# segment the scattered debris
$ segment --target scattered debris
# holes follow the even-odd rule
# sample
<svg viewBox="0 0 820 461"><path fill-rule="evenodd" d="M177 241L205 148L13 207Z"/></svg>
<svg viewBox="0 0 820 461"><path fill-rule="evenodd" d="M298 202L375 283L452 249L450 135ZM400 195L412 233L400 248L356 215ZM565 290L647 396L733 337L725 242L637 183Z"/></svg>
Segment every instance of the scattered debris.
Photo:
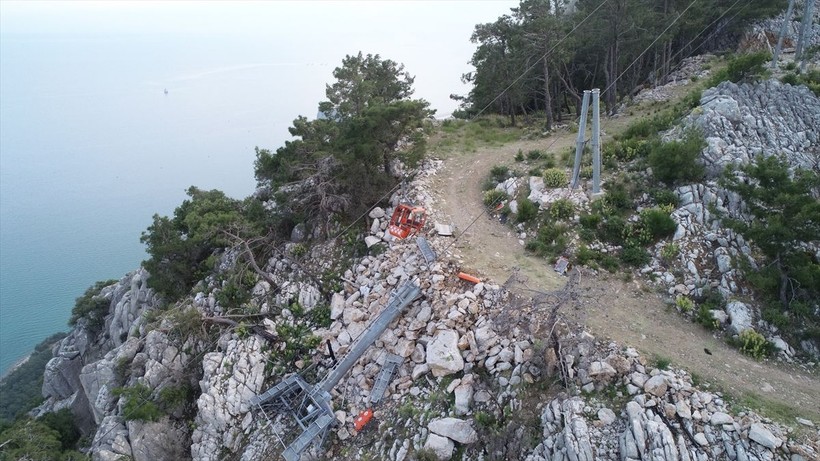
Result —
<svg viewBox="0 0 820 461"><path fill-rule="evenodd" d="M453 236L453 230L451 225L443 224L439 223L435 223L434 226L435 230L439 236Z"/></svg>
<svg viewBox="0 0 820 461"><path fill-rule="evenodd" d="M560 256L556 262L554 268L555 271L562 275L565 275L570 266L569 261L566 257Z"/></svg>
<svg viewBox="0 0 820 461"><path fill-rule="evenodd" d="M457 276L461 279L472 283L476 284L480 283L480 279L474 276L467 274L463 272L459 272Z"/></svg>

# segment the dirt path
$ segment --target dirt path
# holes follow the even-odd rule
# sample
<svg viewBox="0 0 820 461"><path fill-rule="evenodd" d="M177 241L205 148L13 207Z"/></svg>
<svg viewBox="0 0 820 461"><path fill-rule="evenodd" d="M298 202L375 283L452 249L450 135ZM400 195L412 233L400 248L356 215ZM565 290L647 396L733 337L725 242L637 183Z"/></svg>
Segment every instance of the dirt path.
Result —
<svg viewBox="0 0 820 461"><path fill-rule="evenodd" d="M581 295L579 305L564 310L561 314L584 325L598 338L608 338L640 350L648 357L669 359L672 367L684 368L712 386L725 390L736 399L786 423L794 424L793 416L797 415L820 423L820 377L795 367L770 361L757 362L728 346L703 328L684 319L666 305L656 290L637 281L626 283L611 275L590 276L583 274L580 285ZM544 149L551 144L550 152L562 151L574 143L574 134L561 132L558 137L545 140L514 142L499 148L483 147L472 153L451 154L446 158L443 168L432 181L435 193L433 217L436 221L453 224L459 237L454 245L464 259L464 267L503 284L515 268L528 279L527 288L551 291L563 286L567 279L556 274L543 259L527 254L511 228L484 213L481 186L493 166L503 164L511 165L517 150ZM612 122L620 125L626 123L625 117ZM708 348L712 355L705 354L704 348Z"/></svg>

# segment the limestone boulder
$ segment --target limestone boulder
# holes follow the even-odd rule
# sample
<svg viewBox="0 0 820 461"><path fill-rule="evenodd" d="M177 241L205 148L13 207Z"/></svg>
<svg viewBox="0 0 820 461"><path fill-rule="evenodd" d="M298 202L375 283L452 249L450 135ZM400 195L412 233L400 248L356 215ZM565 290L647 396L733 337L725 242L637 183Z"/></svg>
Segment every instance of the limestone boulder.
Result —
<svg viewBox="0 0 820 461"><path fill-rule="evenodd" d="M435 377L445 376L462 371L464 368L464 361L458 348L458 333L450 329L438 331L431 342L427 345L426 356L426 362Z"/></svg>
<svg viewBox="0 0 820 461"><path fill-rule="evenodd" d="M739 301L733 301L727 304L726 309L729 319L729 331L734 334L739 334L744 330L753 328L752 321L752 313L749 307L745 304Z"/></svg>
<svg viewBox="0 0 820 461"><path fill-rule="evenodd" d="M478 441L478 435L469 421L456 418L442 418L430 422L427 427L430 432L463 444L470 444Z"/></svg>
<svg viewBox="0 0 820 461"><path fill-rule="evenodd" d="M426 441L423 449L433 452L440 461L443 461L451 459L455 446L453 441L446 437L440 436L434 433L430 433Z"/></svg>

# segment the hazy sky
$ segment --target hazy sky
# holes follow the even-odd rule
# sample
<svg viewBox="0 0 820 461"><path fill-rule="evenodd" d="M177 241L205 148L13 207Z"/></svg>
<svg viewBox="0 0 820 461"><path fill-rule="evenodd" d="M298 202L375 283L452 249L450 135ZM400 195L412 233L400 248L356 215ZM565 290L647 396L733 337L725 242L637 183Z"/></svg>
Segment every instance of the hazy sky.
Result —
<svg viewBox="0 0 820 461"><path fill-rule="evenodd" d="M187 33L239 33L264 34L272 31L301 35L314 30L345 30L352 23L370 22L372 26L385 25L384 29L398 34L417 28L419 33L430 32L429 25L453 25L469 18L485 18L488 22L515 5L516 1L356 1L234 1L230 2L198 1L23 1L4 1L0 2L0 24L5 33L31 32L146 33L182 32Z"/></svg>
<svg viewBox="0 0 820 461"><path fill-rule="evenodd" d="M48 1L4 1L0 2L0 34L82 34L90 37L117 34L131 34L155 36L166 34L218 37L237 43L236 53L255 57L263 54L251 48L269 48L264 53L277 61L265 60L264 65L298 64L323 66L318 70L329 80L331 70L340 64L344 55L359 52L374 53L404 64L409 72L416 76L416 96L429 100L441 118L457 107L448 97L451 93L464 94L470 89L459 81L461 75L472 70L467 63L476 46L468 42L474 26L479 23L492 21L516 5L517 1L324 1L287 2L283 1L230 2L148 1L98 1L94 2Z"/></svg>

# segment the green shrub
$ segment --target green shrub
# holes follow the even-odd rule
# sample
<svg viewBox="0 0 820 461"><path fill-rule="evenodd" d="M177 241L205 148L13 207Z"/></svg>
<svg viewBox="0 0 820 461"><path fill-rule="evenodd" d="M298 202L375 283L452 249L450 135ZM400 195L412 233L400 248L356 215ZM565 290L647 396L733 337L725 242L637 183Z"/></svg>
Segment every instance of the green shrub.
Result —
<svg viewBox="0 0 820 461"><path fill-rule="evenodd" d="M219 190L204 191L192 186L186 191L190 198L176 208L172 218L154 215L152 224L144 231L140 240L145 244L150 258L142 263L151 275L147 282L150 287L171 301L179 299L190 292L191 288L211 271L216 260L214 253L232 244L223 230L251 228L243 212L243 203L228 197Z"/></svg>
<svg viewBox="0 0 820 461"><path fill-rule="evenodd" d="M75 423L73 415L69 408L64 408L56 412L49 412L37 419L59 433L59 439L63 450L70 450L75 448L77 443L80 438L81 434Z"/></svg>
<svg viewBox="0 0 820 461"><path fill-rule="evenodd" d="M523 153L521 149L519 149L514 158L514 159L516 162L520 162L524 161L524 157Z"/></svg>
<svg viewBox="0 0 820 461"><path fill-rule="evenodd" d="M330 327L331 323L330 310L330 305L326 304L318 304L310 313L311 317L311 321L317 326L321 328L326 328Z"/></svg>
<svg viewBox="0 0 820 461"><path fill-rule="evenodd" d="M655 202L660 206L670 206L673 208L677 208L679 204L679 199L675 193L671 190L667 189L655 189L650 195Z"/></svg>
<svg viewBox="0 0 820 461"><path fill-rule="evenodd" d="M711 311L710 306L706 304L700 304L695 314L695 321L706 328L710 330L714 330L718 328L719 324L718 320L714 318Z"/></svg>
<svg viewBox="0 0 820 461"><path fill-rule="evenodd" d="M580 239L585 242L590 243L594 242L596 239L596 234L594 230L583 227L579 229L578 234Z"/></svg>
<svg viewBox="0 0 820 461"><path fill-rule="evenodd" d="M516 218L517 222L523 223L524 222L528 222L534 219L538 215L539 206L527 198L520 199L518 206L518 212Z"/></svg>
<svg viewBox="0 0 820 461"><path fill-rule="evenodd" d="M781 81L785 84L789 84L795 86L800 84L800 80L798 76L794 73L789 72L781 78Z"/></svg>
<svg viewBox="0 0 820 461"><path fill-rule="evenodd" d="M598 214L593 213L591 214L582 214L579 218L579 223L583 228L588 229L594 230L598 228L598 225L602 222L603 218Z"/></svg>
<svg viewBox="0 0 820 461"><path fill-rule="evenodd" d="M493 166L490 172L491 179L497 183L503 182L510 177L510 171L508 167L503 165Z"/></svg>
<svg viewBox="0 0 820 461"><path fill-rule="evenodd" d="M251 289L241 280L237 280L237 277L233 277L223 283L222 288L216 293L215 298L221 307L229 309L238 309L250 300L251 296Z"/></svg>
<svg viewBox="0 0 820 461"><path fill-rule="evenodd" d="M660 132L668 130L679 117L681 115L672 110L658 114L653 117L640 119L632 123L618 138L620 140L643 139L647 139L656 135Z"/></svg>
<svg viewBox="0 0 820 461"><path fill-rule="evenodd" d="M194 396L193 390L188 385L169 385L160 390L158 398L158 403L165 413L169 414L191 403Z"/></svg>
<svg viewBox="0 0 820 461"><path fill-rule="evenodd" d="M771 54L767 52L758 52L754 53L743 54L735 57L730 60L726 68L728 79L733 82L739 82L742 80L757 78L765 75L767 71L764 66L771 58Z"/></svg>
<svg viewBox="0 0 820 461"><path fill-rule="evenodd" d="M701 135L689 132L682 141L673 141L666 143L658 143L654 145L649 157L649 163L655 177L660 181L670 184L683 181L696 182L702 179L704 174L704 167L697 162L705 143Z"/></svg>
<svg viewBox="0 0 820 461"><path fill-rule="evenodd" d="M792 72L785 75L781 78L781 82L793 85L806 85L815 95L820 96L820 70L814 69L804 74L796 74Z"/></svg>
<svg viewBox="0 0 820 461"><path fill-rule="evenodd" d="M598 231L598 235L600 240L616 245L622 245L624 241L624 232L627 227L626 221L621 217L616 215L610 217L599 226Z"/></svg>
<svg viewBox="0 0 820 461"><path fill-rule="evenodd" d="M617 258L610 254L603 254L600 260L600 263L603 268L612 273L617 272L619 266L619 262Z"/></svg>
<svg viewBox="0 0 820 461"><path fill-rule="evenodd" d="M552 203L549 209L549 213L552 218L558 220L565 220L571 218L574 214L575 210L575 206L569 199L561 198Z"/></svg>
<svg viewBox="0 0 820 461"><path fill-rule="evenodd" d="M542 158L543 156L542 152L539 150L530 150L527 154L527 159L530 160L537 160Z"/></svg>
<svg viewBox="0 0 820 461"><path fill-rule="evenodd" d="M689 297L681 295L677 295L675 302L676 307L681 311L685 313L691 312L695 308L695 303Z"/></svg>
<svg viewBox="0 0 820 461"><path fill-rule="evenodd" d="M782 311L779 306L770 305L761 310L761 317L767 322L782 330L788 329L792 327L792 320L786 312Z"/></svg>
<svg viewBox="0 0 820 461"><path fill-rule="evenodd" d="M659 239L673 235L677 228L677 225L672 217L666 211L659 208L653 208L641 210L639 223L643 228L647 229L654 239Z"/></svg>
<svg viewBox="0 0 820 461"><path fill-rule="evenodd" d="M567 226L561 224L545 223L539 230L535 239L528 242L525 247L529 251L543 257L555 257L563 253L566 249L568 242L567 234L568 230Z"/></svg>
<svg viewBox="0 0 820 461"><path fill-rule="evenodd" d="M643 247L637 246L624 247L621 253L621 261L630 266L637 267L641 267L647 264L651 261L651 255Z"/></svg>
<svg viewBox="0 0 820 461"><path fill-rule="evenodd" d="M483 411L477 411L474 418L478 426L484 428L494 428L497 422L496 418L492 413Z"/></svg>
<svg viewBox="0 0 820 461"><path fill-rule="evenodd" d="M507 194L504 192L496 189L492 189L484 193L483 203L487 206L493 208L508 198Z"/></svg>
<svg viewBox="0 0 820 461"><path fill-rule="evenodd" d="M742 352L758 360L768 356L773 352L773 345L761 334L752 329L748 329L741 332L739 336L739 347Z"/></svg>
<svg viewBox="0 0 820 461"><path fill-rule="evenodd" d="M630 192L626 185L621 181L615 181L608 186L603 201L604 205L611 207L612 209L622 211L631 210L633 205Z"/></svg>
<svg viewBox="0 0 820 461"><path fill-rule="evenodd" d="M543 176L544 182L547 187L556 188L564 187L568 185L568 178L565 170L558 168L549 168L544 171Z"/></svg>
<svg viewBox="0 0 820 461"><path fill-rule="evenodd" d="M685 96L684 97L681 102L687 110L691 110L700 105L700 101L702 97L702 91L699 89L697 89L692 91ZM694 78L693 76L693 81L697 81Z"/></svg>
<svg viewBox="0 0 820 461"><path fill-rule="evenodd" d="M584 179L589 179L593 177L593 167L591 166L584 166L580 169L579 174L579 176Z"/></svg>
<svg viewBox="0 0 820 461"><path fill-rule="evenodd" d="M661 357L659 355L656 359L656 367L661 370L667 370L671 364L671 360L665 357Z"/></svg>
<svg viewBox="0 0 820 461"><path fill-rule="evenodd" d="M308 246L303 243L298 243L294 245L293 245L291 249L293 256L300 258L305 255L306 255L308 251Z"/></svg>
<svg viewBox="0 0 820 461"><path fill-rule="evenodd" d="M582 245L578 250L575 256L576 262L579 265L583 265L590 266L595 263L602 258L603 254L596 250L589 249L586 245Z"/></svg>
<svg viewBox="0 0 820 461"><path fill-rule="evenodd" d="M660 253L661 257L664 261L668 263L672 262L676 258L677 258L680 252L680 247L676 244L672 243L668 243L663 246Z"/></svg>
<svg viewBox="0 0 820 461"><path fill-rule="evenodd" d="M124 388L116 388L112 390L114 395L125 399L122 413L123 417L126 421L157 421L163 416L163 412L152 397L152 392L150 388L143 384L136 384L136 385Z"/></svg>
<svg viewBox="0 0 820 461"><path fill-rule="evenodd" d="M631 138L620 141L616 141L606 144L602 150L603 159L613 157L619 161L626 162L633 160L637 158L646 156L649 152L650 143L644 139L634 138ZM644 137L652 136L648 134ZM645 133L642 129L641 134Z"/></svg>
<svg viewBox="0 0 820 461"><path fill-rule="evenodd" d="M76 299L68 324L74 326L80 318L86 318L88 322L88 327L93 331L98 331L102 328L104 321L104 317L108 314L110 306L110 300L98 295L102 289L117 282L117 280L108 280L97 282L86 290L84 294Z"/></svg>

